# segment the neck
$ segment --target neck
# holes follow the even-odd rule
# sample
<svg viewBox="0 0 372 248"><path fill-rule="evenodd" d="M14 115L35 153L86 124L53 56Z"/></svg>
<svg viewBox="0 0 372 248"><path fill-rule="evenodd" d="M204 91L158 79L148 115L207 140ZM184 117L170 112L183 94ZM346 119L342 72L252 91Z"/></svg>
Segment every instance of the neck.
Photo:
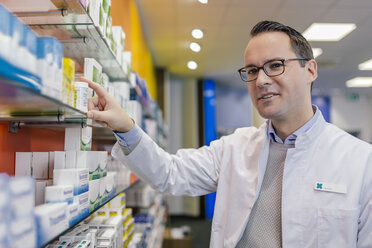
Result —
<svg viewBox="0 0 372 248"><path fill-rule="evenodd" d="M314 112L311 105L310 104L310 108L307 108L305 112L303 112L300 114L293 115L292 118L270 120L274 128L276 133L283 141L290 135L307 123L314 115Z"/></svg>

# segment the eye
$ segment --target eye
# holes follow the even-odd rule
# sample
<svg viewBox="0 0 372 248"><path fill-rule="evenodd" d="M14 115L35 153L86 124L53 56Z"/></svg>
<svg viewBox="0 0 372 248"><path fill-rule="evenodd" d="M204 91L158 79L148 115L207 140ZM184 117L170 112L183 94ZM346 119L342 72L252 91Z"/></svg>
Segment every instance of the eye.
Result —
<svg viewBox="0 0 372 248"><path fill-rule="evenodd" d="M251 67L253 68L246 68L246 70L247 74L251 74L249 75L255 74L259 71L258 70L256 67Z"/></svg>
<svg viewBox="0 0 372 248"><path fill-rule="evenodd" d="M274 61L270 63L269 64L269 69L272 70L276 70L282 68L283 64L282 62L278 61Z"/></svg>

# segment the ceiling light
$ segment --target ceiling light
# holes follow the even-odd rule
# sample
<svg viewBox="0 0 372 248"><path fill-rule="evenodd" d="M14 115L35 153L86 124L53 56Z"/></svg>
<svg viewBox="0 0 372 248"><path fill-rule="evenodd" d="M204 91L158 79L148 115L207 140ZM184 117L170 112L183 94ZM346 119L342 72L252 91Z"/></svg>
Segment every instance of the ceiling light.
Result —
<svg viewBox="0 0 372 248"><path fill-rule="evenodd" d="M190 44L190 49L195 52L199 52L201 49L200 45L198 43L194 42L193 42L191 43Z"/></svg>
<svg viewBox="0 0 372 248"><path fill-rule="evenodd" d="M314 59L323 53L322 49L320 48L312 48Z"/></svg>
<svg viewBox="0 0 372 248"><path fill-rule="evenodd" d="M208 0L198 0L199 2L203 4L207 4L208 2Z"/></svg>
<svg viewBox="0 0 372 248"><path fill-rule="evenodd" d="M372 87L372 77L357 77L347 81L346 84L347 87Z"/></svg>
<svg viewBox="0 0 372 248"><path fill-rule="evenodd" d="M197 65L198 66L196 62L194 61L190 61L187 63L187 67L191 70L193 70L197 69Z"/></svg>
<svg viewBox="0 0 372 248"><path fill-rule="evenodd" d="M356 28L356 25L352 23L313 23L310 27L306 29L303 35L308 41L339 41L351 32Z"/></svg>
<svg viewBox="0 0 372 248"><path fill-rule="evenodd" d="M203 36L203 31L200 29L193 29L192 32L192 36L196 39L201 39Z"/></svg>
<svg viewBox="0 0 372 248"><path fill-rule="evenodd" d="M359 64L358 68L360 69L358 70L372 70L372 59L371 59L369 60L368 60L360 64Z"/></svg>

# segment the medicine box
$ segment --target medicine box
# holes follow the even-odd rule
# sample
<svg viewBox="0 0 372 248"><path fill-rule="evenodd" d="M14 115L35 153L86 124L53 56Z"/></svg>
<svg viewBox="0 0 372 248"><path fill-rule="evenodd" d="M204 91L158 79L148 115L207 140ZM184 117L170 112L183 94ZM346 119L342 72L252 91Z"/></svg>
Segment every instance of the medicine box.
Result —
<svg viewBox="0 0 372 248"><path fill-rule="evenodd" d="M31 176L32 160L32 152L16 152L15 165L15 176Z"/></svg>
<svg viewBox="0 0 372 248"><path fill-rule="evenodd" d="M55 203L51 204L44 204L39 206L35 208L35 213L38 230L38 247L44 244L51 239L58 235L63 231L67 229L69 225L68 221L67 210L67 203Z"/></svg>
<svg viewBox="0 0 372 248"><path fill-rule="evenodd" d="M49 175L48 169L49 157L49 153L47 152L33 152L32 155L32 176L36 179L48 179Z"/></svg>
<svg viewBox="0 0 372 248"><path fill-rule="evenodd" d="M45 188L45 203L50 203L67 202L68 204L72 204L73 202L73 195L74 197L73 190L73 186L71 185L52 185L54 186L49 186Z"/></svg>
<svg viewBox="0 0 372 248"><path fill-rule="evenodd" d="M53 181L54 185L72 185L73 187L74 195L78 195L88 191L89 187L89 176L88 169L80 168L76 168L74 169L66 169L54 170L54 174Z"/></svg>
<svg viewBox="0 0 372 248"><path fill-rule="evenodd" d="M99 207L101 203L100 198L101 200L100 193L100 185L101 181L102 180L99 179L95 180L89 181L89 212L91 212Z"/></svg>

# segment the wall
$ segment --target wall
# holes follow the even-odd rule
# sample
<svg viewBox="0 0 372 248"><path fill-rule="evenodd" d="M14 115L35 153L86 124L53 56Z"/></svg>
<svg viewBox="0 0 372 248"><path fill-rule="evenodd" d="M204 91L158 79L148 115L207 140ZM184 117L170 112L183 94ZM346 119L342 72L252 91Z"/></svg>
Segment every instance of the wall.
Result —
<svg viewBox="0 0 372 248"><path fill-rule="evenodd" d="M151 52L149 49L143 30L142 25L139 14L137 5L135 0L111 0L111 14L113 25L121 25L126 35L125 46L125 51L132 51L132 70L137 72L141 77L145 78L148 86L149 91L153 99L157 100L157 90L155 72Z"/></svg>
<svg viewBox="0 0 372 248"><path fill-rule="evenodd" d="M0 122L0 172L4 172L10 175L14 175L15 167L15 152L35 152L56 151L60 151L64 150L64 129L57 130L34 128L25 128L19 129L18 133L9 133L9 126L8 122Z"/></svg>
<svg viewBox="0 0 372 248"><path fill-rule="evenodd" d="M170 127L169 134L169 152L174 153L181 148L198 148L198 138L197 125L198 121L197 106L197 83L195 79L180 77L171 74L165 85L166 98L165 103L165 115ZM182 197L168 196L167 200L169 207L169 213L173 215L178 215L199 216L200 210L200 197Z"/></svg>
<svg viewBox="0 0 372 248"><path fill-rule="evenodd" d="M229 129L227 130L235 129L240 127L244 127L251 126L253 122L252 119L252 113L250 97L247 89L242 89L230 87L224 85L216 84L216 113L217 125L218 131L220 128Z"/></svg>
<svg viewBox="0 0 372 248"><path fill-rule="evenodd" d="M359 99L353 100L349 99L346 94L339 94L331 96L331 112L330 114L331 122L346 131L353 131L360 130L360 138L365 141L370 142L372 141L372 113L371 109L372 105L372 98L367 95L359 95Z"/></svg>

